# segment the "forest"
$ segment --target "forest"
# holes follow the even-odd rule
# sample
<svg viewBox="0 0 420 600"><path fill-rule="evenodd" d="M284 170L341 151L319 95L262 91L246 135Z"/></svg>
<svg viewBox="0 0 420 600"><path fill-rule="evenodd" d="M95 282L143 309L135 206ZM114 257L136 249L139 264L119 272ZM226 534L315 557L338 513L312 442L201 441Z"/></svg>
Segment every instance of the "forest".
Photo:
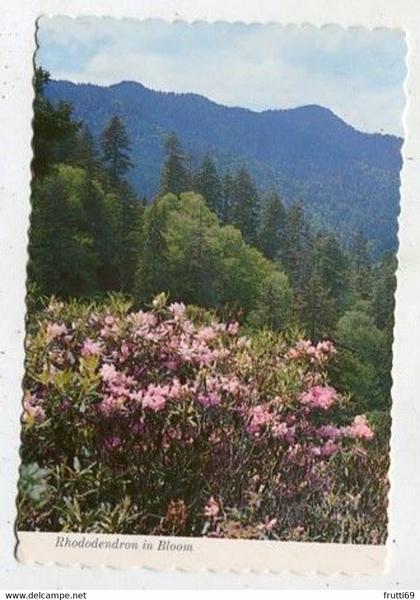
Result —
<svg viewBox="0 0 420 600"><path fill-rule="evenodd" d="M396 258L393 253L378 255L360 230L344 241L328 228L314 227L300 202L285 204L276 190L258 187L244 164L233 170L220 168L210 152L196 157L193 165L176 134L167 135L158 193L152 200L139 196L126 181L133 164L130 134L120 116L112 116L99 136L94 137L85 122L75 120L70 103L51 104L44 92L50 75L39 67L35 79L32 204L29 238L27 343L19 527L25 529L119 532L374 543L382 543L386 536L387 457L390 421L392 345Z"/></svg>

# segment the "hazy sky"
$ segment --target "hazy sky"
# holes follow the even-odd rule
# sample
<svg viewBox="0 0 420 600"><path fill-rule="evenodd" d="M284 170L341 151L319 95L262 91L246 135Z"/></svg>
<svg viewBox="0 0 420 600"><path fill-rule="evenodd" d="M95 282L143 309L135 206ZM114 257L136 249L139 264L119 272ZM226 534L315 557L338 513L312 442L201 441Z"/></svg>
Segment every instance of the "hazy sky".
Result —
<svg viewBox="0 0 420 600"><path fill-rule="evenodd" d="M220 103L258 110L293 107L308 104L319 104L329 108L350 124L361 130L402 134L401 116L404 107L405 41L402 33L394 30L328 27L321 28L255 24L251 25L219 23L214 24L177 22L173 24L155 20L144 21L91 18L76 19L58 17L39 20L37 64L49 70L53 78L108 85L123 80L135 80L155 90L198 93Z"/></svg>

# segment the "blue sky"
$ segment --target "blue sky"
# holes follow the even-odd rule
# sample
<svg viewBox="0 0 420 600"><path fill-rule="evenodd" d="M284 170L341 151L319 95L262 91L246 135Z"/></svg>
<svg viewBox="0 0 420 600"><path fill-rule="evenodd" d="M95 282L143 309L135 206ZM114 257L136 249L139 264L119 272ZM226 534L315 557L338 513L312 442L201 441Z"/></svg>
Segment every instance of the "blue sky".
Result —
<svg viewBox="0 0 420 600"><path fill-rule="evenodd" d="M404 107L405 41L402 32L396 30L329 27L323 28L252 24L166 22L155 20L142 21L89 18L44 17L39 20L37 63L50 71L52 78L106 85L124 80L135 80L155 90L198 93L224 105L245 107L255 110L286 108L310 104L319 104L329 108L357 129L402 135L402 112Z"/></svg>

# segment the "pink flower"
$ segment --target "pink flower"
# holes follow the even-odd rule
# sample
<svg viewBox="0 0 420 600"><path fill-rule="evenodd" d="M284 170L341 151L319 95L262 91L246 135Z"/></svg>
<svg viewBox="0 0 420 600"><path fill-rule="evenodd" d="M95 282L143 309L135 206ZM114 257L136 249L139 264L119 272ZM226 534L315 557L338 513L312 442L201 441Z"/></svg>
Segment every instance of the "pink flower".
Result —
<svg viewBox="0 0 420 600"><path fill-rule="evenodd" d="M114 365L105 363L106 364L103 364L100 370L101 377L104 382L109 383L114 382L118 377L118 373Z"/></svg>
<svg viewBox="0 0 420 600"><path fill-rule="evenodd" d="M223 390L235 396L236 395L241 391L241 385L239 380L236 376L231 378L223 378Z"/></svg>
<svg viewBox="0 0 420 600"><path fill-rule="evenodd" d="M179 321L183 320L185 316L185 312L186 308L184 304L176 302L177 303L173 303L168 307L174 318L174 320Z"/></svg>
<svg viewBox="0 0 420 600"><path fill-rule="evenodd" d="M197 400L202 406L207 407L215 406L219 404L220 404L220 397L217 393L213 392L209 392L205 394L199 394L197 398Z"/></svg>
<svg viewBox="0 0 420 600"><path fill-rule="evenodd" d="M230 322L227 327L227 331L230 335L234 336L238 333L240 326L238 322Z"/></svg>
<svg viewBox="0 0 420 600"><path fill-rule="evenodd" d="M330 438L331 440L335 440L341 438L343 433L342 430L338 427L337 427L330 425L321 425L316 431L317 435L318 435L323 438Z"/></svg>
<svg viewBox="0 0 420 600"><path fill-rule="evenodd" d="M352 425L346 428L346 435L356 438L370 440L374 437L374 433L372 429L369 425L365 416L363 415L359 415L355 417Z"/></svg>
<svg viewBox="0 0 420 600"><path fill-rule="evenodd" d="M175 360L171 360L173 359L165 361L165 366L171 371L176 371L178 367L178 362Z"/></svg>
<svg viewBox="0 0 420 600"><path fill-rule="evenodd" d="M215 338L216 334L216 333L212 327L208 326L202 328L197 332L197 336L200 340L209 341Z"/></svg>
<svg viewBox="0 0 420 600"><path fill-rule="evenodd" d="M312 408L317 408L322 410L326 410L332 406L336 399L337 395L336 390L329 386L323 386L319 385L311 388L305 393L301 397L301 402L306 405L310 406Z"/></svg>
<svg viewBox="0 0 420 600"><path fill-rule="evenodd" d="M30 395L25 398L24 403L24 408L23 421L29 424L37 424L42 423L45 419L45 412L43 408L39 404L37 399Z"/></svg>
<svg viewBox="0 0 420 600"><path fill-rule="evenodd" d="M155 412L159 412L165 408L167 398L169 391L169 387L150 384L147 389L143 397L142 404L143 408L149 408Z"/></svg>
<svg viewBox="0 0 420 600"><path fill-rule="evenodd" d="M179 399L181 397L183 390L183 388L178 378L174 378L171 385L169 394L171 398L175 399Z"/></svg>
<svg viewBox="0 0 420 600"><path fill-rule="evenodd" d="M110 395L108 395L99 403L98 408L99 410L104 416L109 417L116 413L124 413L126 409L125 406L125 397L117 397Z"/></svg>
<svg viewBox="0 0 420 600"><path fill-rule="evenodd" d="M335 354L336 350L334 345L331 341L327 340L325 340L318 343L316 348L319 353L324 354Z"/></svg>
<svg viewBox="0 0 420 600"><path fill-rule="evenodd" d="M259 526L259 529L261 529L268 533L272 531L276 525L278 520L275 518L270 519L267 515Z"/></svg>
<svg viewBox="0 0 420 600"><path fill-rule="evenodd" d="M120 447L121 445L121 438L118 436L113 435L115 436L109 436L104 439L103 444L103 449L107 451L112 451Z"/></svg>
<svg viewBox="0 0 420 600"><path fill-rule="evenodd" d="M82 346L81 351L82 356L93 355L99 356L101 353L103 348L103 344L99 341L94 341L89 338L84 341L84 342Z"/></svg>
<svg viewBox="0 0 420 600"><path fill-rule="evenodd" d="M338 446L335 444L330 440L329 439L325 445L321 447L321 456L326 457L328 457L335 453L338 450Z"/></svg>
<svg viewBox="0 0 420 600"><path fill-rule="evenodd" d="M272 425L271 430L274 437L279 438L285 438L288 432L288 428L285 422L277 422Z"/></svg>
<svg viewBox="0 0 420 600"><path fill-rule="evenodd" d="M68 411L71 407L72 405L69 399L68 398L64 398L61 402L60 407L60 411L64 413Z"/></svg>
<svg viewBox="0 0 420 600"><path fill-rule="evenodd" d="M137 421L131 425L131 431L135 434L140 434L144 431L145 427L144 422L142 421Z"/></svg>
<svg viewBox="0 0 420 600"><path fill-rule="evenodd" d="M120 362L124 362L130 355L130 346L126 343L124 342L121 346L121 351Z"/></svg>
<svg viewBox="0 0 420 600"><path fill-rule="evenodd" d="M220 507L218 503L214 498L212 495L207 502L204 509L204 514L211 519L212 519L216 518L220 510Z"/></svg>
<svg viewBox="0 0 420 600"><path fill-rule="evenodd" d="M258 436L262 427L268 424L272 421L273 417L266 407L262 405L257 405L251 409L250 414L251 419L246 428L247 432Z"/></svg>
<svg viewBox="0 0 420 600"><path fill-rule="evenodd" d="M315 347L310 340L299 340L294 348L290 349L288 354L289 358L296 360L304 358L309 358L311 363L324 362L328 359L330 355L336 352L335 348L332 342L328 340L321 341Z"/></svg>
<svg viewBox="0 0 420 600"><path fill-rule="evenodd" d="M47 327L47 334L50 339L54 339L61 336L66 334L68 332L67 328L64 324L54 323L49 323Z"/></svg>

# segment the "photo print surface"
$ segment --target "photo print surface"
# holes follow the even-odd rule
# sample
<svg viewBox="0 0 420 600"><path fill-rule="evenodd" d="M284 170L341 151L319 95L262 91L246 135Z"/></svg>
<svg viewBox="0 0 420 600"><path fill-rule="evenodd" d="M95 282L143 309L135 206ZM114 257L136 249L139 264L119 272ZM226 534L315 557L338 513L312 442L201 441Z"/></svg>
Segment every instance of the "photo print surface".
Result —
<svg viewBox="0 0 420 600"><path fill-rule="evenodd" d="M406 44L400 30L227 23L144 21L98 18L41 17L38 22L34 77L32 186L27 293L27 325L17 537L37 532L142 536L152 539L204 538L210 544L222 540L382 546L386 543L394 307L398 242L398 225Z"/></svg>

